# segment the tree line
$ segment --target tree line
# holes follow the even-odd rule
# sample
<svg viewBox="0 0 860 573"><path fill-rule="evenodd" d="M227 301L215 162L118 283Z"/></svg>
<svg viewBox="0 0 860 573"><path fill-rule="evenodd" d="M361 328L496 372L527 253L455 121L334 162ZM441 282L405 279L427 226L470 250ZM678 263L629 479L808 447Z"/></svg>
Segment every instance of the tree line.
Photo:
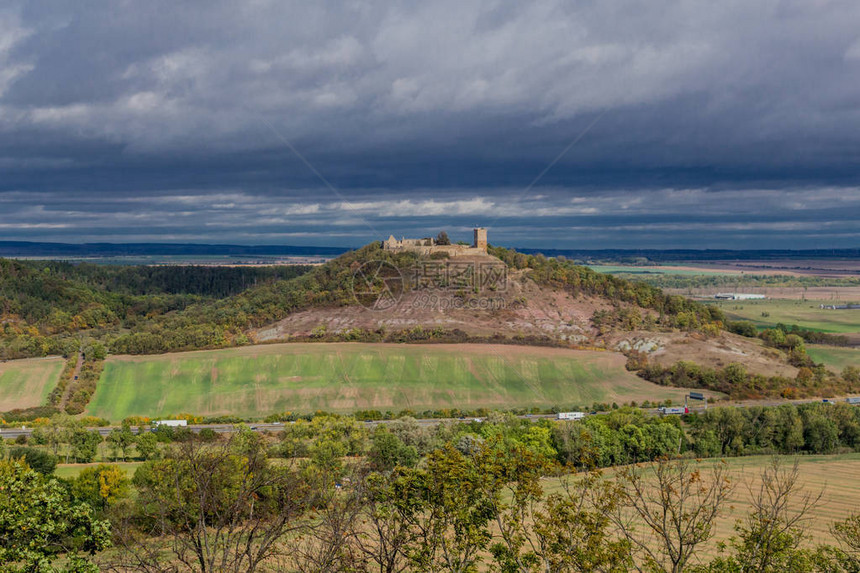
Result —
<svg viewBox="0 0 860 573"><path fill-rule="evenodd" d="M0 490L11 493L0 497L0 571L387 571L496 571L503 572L640 571L693 572L766 571L856 571L860 563L860 517L854 515L831 524L832 543L815 546L804 530L819 496L802 491L797 464L775 459L747 489L724 461L700 461L688 455L732 455L773 452L800 453L860 446L858 413L848 406L787 406L741 410L720 407L685 419L644 417L640 411L624 409L578 422L530 422L494 413L484 422L444 424L432 429L405 418L373 429L343 416L323 416L289 425L278 436L264 435L243 428L228 438L167 428L134 436L127 428L117 428L110 439L115 459L125 459L144 436L155 445L131 477L110 463L88 467L75 478L59 479L33 451L49 451L54 430L46 428L37 447L18 445L0 460ZM702 557L701 549L714 541L716 524L741 497L748 508L717 557ZM599 466L619 466L602 474Z"/></svg>
<svg viewBox="0 0 860 573"><path fill-rule="evenodd" d="M806 329L795 324L787 325L778 322L774 327L760 330L755 324L749 321L727 321L726 330L739 335L752 338L761 338L773 347L790 348L796 345L786 344L786 337L793 335L799 337L802 341L813 344L825 344L835 346L850 346L850 341L847 336Z"/></svg>
<svg viewBox="0 0 860 573"><path fill-rule="evenodd" d="M717 407L683 416L655 416L642 409L624 406L571 423L543 418L535 420L493 410L482 418L425 425L408 416L392 419L374 429L355 417L326 414L291 418L269 446L269 455L286 459L311 459L322 467L339 468L347 457L368 456L381 467L409 466L448 443L464 451L488 441L498 441L577 469L600 468L651 461L667 456L724 457L777 454L827 454L860 450L860 408L843 403L811 403L741 408ZM159 457L165 444L190 440L196 435L210 442L216 435L207 428L197 435L186 428L159 427L151 432L149 419L128 419L102 439L98 432L87 427L105 422L97 419L78 419L62 414L35 422L32 437L19 436L12 446L40 449L62 461L89 463L95 460L100 443L112 453L112 461L145 460ZM132 431L132 424L140 424L140 432Z"/></svg>

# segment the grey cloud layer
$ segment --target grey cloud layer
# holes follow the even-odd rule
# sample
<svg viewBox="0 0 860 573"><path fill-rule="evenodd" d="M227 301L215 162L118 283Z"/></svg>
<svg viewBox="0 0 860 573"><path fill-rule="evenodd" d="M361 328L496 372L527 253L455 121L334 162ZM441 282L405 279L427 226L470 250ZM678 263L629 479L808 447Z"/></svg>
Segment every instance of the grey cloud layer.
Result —
<svg viewBox="0 0 860 573"><path fill-rule="evenodd" d="M456 238L468 239L471 226L491 220L494 241L531 248L556 244L584 247L632 247L645 237L652 246L670 248L695 240L705 245L719 245L730 235L738 248L785 248L784 236L803 236L807 248L860 243L856 214L860 209L860 189L821 188L814 199L806 189L725 191L717 194L696 189L678 190L652 190L644 198L641 191L616 191L572 197L567 189L546 189L541 195L511 199L513 192L491 197L485 190L459 189L437 199L382 198L379 193L347 201L315 191L316 201L247 194L243 191L138 197L103 197L71 196L67 193L44 193L35 198L12 193L0 194L0 233L31 239L63 240L72 231L79 241L146 241L154 239L177 241L342 245L358 246L369 238L380 239L390 233L397 235L428 234L444 227ZM690 237L681 243L677 237Z"/></svg>
<svg viewBox="0 0 860 573"><path fill-rule="evenodd" d="M429 2L247 2L179 3L25 2L0 11L0 238L148 240L216 240L227 235L243 242L361 243L377 232L467 225L489 220L509 243L649 245L741 246L752 239L780 246L856 246L860 173L860 5L852 1L771 0L708 2L535 1L441 1ZM525 198L521 190L600 113L600 121ZM284 140L297 147L339 191L330 192L289 149Z"/></svg>

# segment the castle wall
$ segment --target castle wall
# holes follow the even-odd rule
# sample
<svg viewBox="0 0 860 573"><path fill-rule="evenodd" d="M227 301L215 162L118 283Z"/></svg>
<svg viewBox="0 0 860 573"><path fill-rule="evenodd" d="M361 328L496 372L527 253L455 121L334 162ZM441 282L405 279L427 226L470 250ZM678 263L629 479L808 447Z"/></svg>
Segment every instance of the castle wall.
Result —
<svg viewBox="0 0 860 573"><path fill-rule="evenodd" d="M447 245L443 246L430 247L429 254L440 252L444 252L449 254L449 256L456 256L477 255L486 254L486 249L482 249L463 245Z"/></svg>
<svg viewBox="0 0 860 573"><path fill-rule="evenodd" d="M487 253L487 234L486 229L479 228L474 230L474 243L472 246L464 245L436 245L434 239L402 239L398 240L391 236L383 242L383 249L396 252L416 252L424 256L442 252L446 253L451 257L477 255L482 255Z"/></svg>

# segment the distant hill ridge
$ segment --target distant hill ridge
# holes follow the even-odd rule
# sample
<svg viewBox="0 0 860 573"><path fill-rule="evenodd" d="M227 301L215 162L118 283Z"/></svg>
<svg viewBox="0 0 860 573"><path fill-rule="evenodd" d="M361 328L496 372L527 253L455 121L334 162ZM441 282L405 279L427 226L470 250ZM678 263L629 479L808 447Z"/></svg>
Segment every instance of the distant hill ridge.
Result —
<svg viewBox="0 0 860 573"><path fill-rule="evenodd" d="M796 260L819 259L855 259L860 257L860 249L828 249L786 250L778 249L768 250L688 249L607 249L593 250L523 248L516 250L529 254L543 254L549 257L563 256L574 259L586 259L615 260L631 258L646 258L655 262L706 261L751 260Z"/></svg>
<svg viewBox="0 0 860 573"><path fill-rule="evenodd" d="M37 256L79 256L178 255L231 255L235 256L340 255L355 247L268 245L201 244L193 243L85 243L81 244L19 241L0 241L0 257ZM708 249L575 249L517 248L519 252L582 259L605 259L614 260L626 258L641 257L657 262L718 260L831 259L860 258L860 248L848 249L818 249L796 250L778 249L748 250Z"/></svg>
<svg viewBox="0 0 860 573"><path fill-rule="evenodd" d="M279 256L302 255L340 255L351 249L342 247L269 245L248 246L223 244L147 243L87 243L79 244L12 241L0 241L0 257L41 256L101 256L188 255Z"/></svg>

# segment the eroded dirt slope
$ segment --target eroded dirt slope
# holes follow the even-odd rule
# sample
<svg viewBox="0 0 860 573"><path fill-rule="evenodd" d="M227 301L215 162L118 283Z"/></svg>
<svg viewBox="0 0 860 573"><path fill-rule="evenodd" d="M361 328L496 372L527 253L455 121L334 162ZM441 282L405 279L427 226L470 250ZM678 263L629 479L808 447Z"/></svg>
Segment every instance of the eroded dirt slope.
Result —
<svg viewBox="0 0 860 573"><path fill-rule="evenodd" d="M545 336L570 345L604 347L608 350L623 352L631 348L647 353L651 361L667 366L685 359L712 368L722 368L734 362L745 364L750 372L766 375L796 376L797 369L787 364L781 352L763 346L761 341L726 333L712 338L693 332L616 331L601 337L590 321L595 311L612 309L612 303L604 298L573 294L539 285L528 278L528 271L508 271L504 282L485 289L423 288L398 293L396 303L383 309L360 305L312 308L293 314L278 322L251 332L251 337L260 342L309 336L323 327L327 333L334 334L354 329L382 329L392 332L416 328L458 330L474 336ZM485 257L481 262L503 264L493 257Z"/></svg>
<svg viewBox="0 0 860 573"><path fill-rule="evenodd" d="M458 329L472 335L486 336L498 333L505 336L524 335L544 335L576 344L588 344L595 334L590 323L591 317L596 310L612 307L607 301L595 297L577 296L539 286L519 273L515 273L508 277L506 288L474 294L442 289L415 290L404 292L395 306L381 310L359 306L314 308L295 313L276 323L256 330L252 334L259 342L294 336L307 336L322 325L330 332L342 332L353 328L372 329L384 328L393 331L419 327L427 329L435 328Z"/></svg>
<svg viewBox="0 0 860 573"><path fill-rule="evenodd" d="M718 337L710 338L694 332L665 332L633 331L614 333L605 338L607 348L620 351L625 351L631 348L646 353L650 361L665 366L669 366L679 361L689 361L711 368L723 368L732 363L740 363L745 365L749 372L769 376L779 375L794 378L797 374L797 369L785 362L783 354L774 349L765 347L760 340L747 338L724 332Z"/></svg>

